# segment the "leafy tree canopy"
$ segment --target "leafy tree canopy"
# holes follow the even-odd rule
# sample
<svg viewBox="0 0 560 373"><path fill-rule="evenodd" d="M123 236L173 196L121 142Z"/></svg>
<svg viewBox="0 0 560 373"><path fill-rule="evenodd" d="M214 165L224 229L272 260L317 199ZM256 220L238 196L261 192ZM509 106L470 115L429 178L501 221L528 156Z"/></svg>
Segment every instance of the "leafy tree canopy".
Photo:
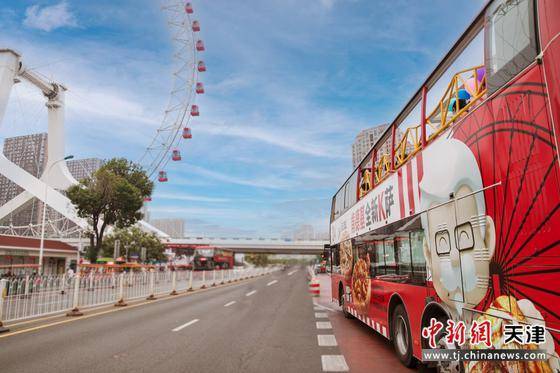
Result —
<svg viewBox="0 0 560 373"><path fill-rule="evenodd" d="M250 263L258 267L263 267L268 265L269 263L269 255L267 254L246 254L245 256L245 260L249 263Z"/></svg>
<svg viewBox="0 0 560 373"><path fill-rule="evenodd" d="M103 242L103 236L108 225L114 226L118 228L124 228L132 225L142 218L140 210L146 197L150 196L153 190L153 184L140 166L123 158L115 158L108 161L93 174L90 178L82 179L79 184L71 187L67 191L67 195L75 206L80 217L88 219L93 227L90 236L90 248L89 252L90 260L95 261Z"/></svg>
<svg viewBox="0 0 560 373"><path fill-rule="evenodd" d="M131 256L136 256L140 257L142 247L146 248L146 261L164 261L166 258L164 254L165 246L155 234L142 231L139 227L134 226L129 228L117 229L105 238L102 245L102 255L106 257L113 257L114 252L115 240L120 240L120 256L126 257L127 261L129 260Z"/></svg>

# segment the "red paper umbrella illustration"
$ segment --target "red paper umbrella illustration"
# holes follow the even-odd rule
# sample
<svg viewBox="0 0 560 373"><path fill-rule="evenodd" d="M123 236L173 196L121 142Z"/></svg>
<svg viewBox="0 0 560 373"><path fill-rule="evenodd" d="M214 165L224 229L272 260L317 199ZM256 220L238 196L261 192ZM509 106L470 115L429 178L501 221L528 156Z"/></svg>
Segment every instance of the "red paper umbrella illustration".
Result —
<svg viewBox="0 0 560 373"><path fill-rule="evenodd" d="M486 212L494 221L496 232L496 243L491 265L491 286L488 295L478 308L486 310L494 299L503 294L509 294L518 299L529 299L544 317L548 327L558 328L560 324L560 310L558 306L560 277L560 263L553 257L560 258L560 239L558 232L560 225L560 199L557 151L555 146L552 128L548 118L546 90L538 77L528 76L526 81L512 84L486 104L482 106L469 117L468 122L456 127L453 136L468 145L477 158L485 187L501 183L485 191ZM560 343L559 335L553 335L556 342Z"/></svg>

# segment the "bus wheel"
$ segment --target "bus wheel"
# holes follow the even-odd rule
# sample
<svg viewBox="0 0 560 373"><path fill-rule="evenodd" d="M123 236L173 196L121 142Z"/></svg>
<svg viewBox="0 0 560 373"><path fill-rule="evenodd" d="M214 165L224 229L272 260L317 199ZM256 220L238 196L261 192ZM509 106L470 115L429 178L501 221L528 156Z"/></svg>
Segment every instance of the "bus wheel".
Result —
<svg viewBox="0 0 560 373"><path fill-rule="evenodd" d="M439 361L436 366L437 372L444 373L464 373L464 368L462 363L458 361ZM443 330L436 335L436 339L437 349L444 349L453 350L459 348L453 343L448 343L445 334ZM443 323L443 325L447 325L447 318L441 318L437 320Z"/></svg>
<svg viewBox="0 0 560 373"><path fill-rule="evenodd" d="M409 321L403 305L399 303L393 312L391 329L393 345L396 353L403 364L408 367L412 367L415 365L415 361L413 357L413 348Z"/></svg>

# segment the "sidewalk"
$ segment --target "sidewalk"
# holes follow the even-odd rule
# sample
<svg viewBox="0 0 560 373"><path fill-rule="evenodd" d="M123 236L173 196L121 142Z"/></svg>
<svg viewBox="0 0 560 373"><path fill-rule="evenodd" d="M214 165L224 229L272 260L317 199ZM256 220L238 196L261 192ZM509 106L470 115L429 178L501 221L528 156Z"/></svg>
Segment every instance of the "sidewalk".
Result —
<svg viewBox="0 0 560 373"><path fill-rule="evenodd" d="M333 330L341 352L344 356L351 372L355 373L368 372L384 372L389 370L393 373L409 373L415 371L414 369L409 369L403 366L395 354L391 342L367 326L357 319L345 319L337 302L331 302L331 287L329 275L318 275L320 282L320 298L314 298L316 303L328 309L327 313L333 327Z"/></svg>

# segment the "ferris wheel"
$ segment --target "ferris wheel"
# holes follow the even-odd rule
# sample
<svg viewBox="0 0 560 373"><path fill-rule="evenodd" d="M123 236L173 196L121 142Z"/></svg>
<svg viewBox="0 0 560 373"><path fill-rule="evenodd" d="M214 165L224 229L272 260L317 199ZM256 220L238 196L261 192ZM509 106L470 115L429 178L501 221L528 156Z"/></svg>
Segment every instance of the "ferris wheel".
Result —
<svg viewBox="0 0 560 373"><path fill-rule="evenodd" d="M176 69L173 74L174 81L169 100L160 125L148 146L145 150L138 163L142 165L151 179L156 179L160 182L168 182L166 167L169 161L181 161L181 154L179 148L181 141L192 138L191 126L193 118L200 115L198 105L196 105L196 96L204 93L203 83L199 81L199 73L206 71L205 63L198 55L205 50L204 42L199 38L200 22L193 19L194 9L192 3L181 0L162 0L162 10L165 14L172 38L174 50L173 57L173 63Z"/></svg>

